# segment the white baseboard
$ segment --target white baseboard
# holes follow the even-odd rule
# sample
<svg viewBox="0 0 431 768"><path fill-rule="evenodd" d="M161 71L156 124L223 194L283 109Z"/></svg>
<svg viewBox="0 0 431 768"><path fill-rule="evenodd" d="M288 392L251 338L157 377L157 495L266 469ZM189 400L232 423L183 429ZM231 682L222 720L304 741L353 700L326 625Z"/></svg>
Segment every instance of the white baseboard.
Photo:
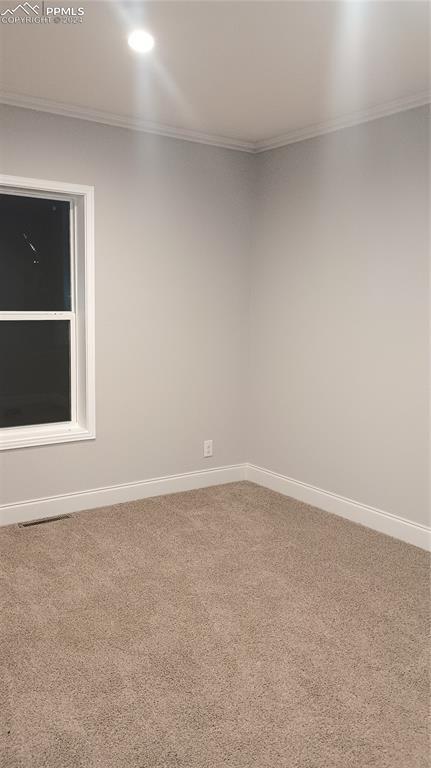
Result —
<svg viewBox="0 0 431 768"><path fill-rule="evenodd" d="M251 464L234 465L174 475L94 489L86 491L29 500L14 504L0 505L0 526L89 509L166 494L240 481L245 479L321 509L427 550L431 550L431 529L383 511L262 468Z"/></svg>
<svg viewBox="0 0 431 768"><path fill-rule="evenodd" d="M234 465L150 479L142 481L122 484L61 495L35 499L8 505L0 505L0 525L5 525L80 511L119 503L222 484L239 481L245 479L245 464Z"/></svg>
<svg viewBox="0 0 431 768"><path fill-rule="evenodd" d="M365 505L344 497L256 466L248 463L245 474L247 480L331 513L342 517L426 550L431 550L431 531L429 527L414 523L376 508Z"/></svg>

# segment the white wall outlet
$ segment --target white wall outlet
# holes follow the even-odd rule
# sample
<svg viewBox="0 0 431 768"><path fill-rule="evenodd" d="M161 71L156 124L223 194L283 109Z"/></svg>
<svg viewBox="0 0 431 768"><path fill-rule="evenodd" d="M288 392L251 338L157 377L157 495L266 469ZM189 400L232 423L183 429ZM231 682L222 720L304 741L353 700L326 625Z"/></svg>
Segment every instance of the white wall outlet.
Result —
<svg viewBox="0 0 431 768"><path fill-rule="evenodd" d="M203 444L203 455L205 458L212 457L213 453L213 441L211 440L205 440Z"/></svg>

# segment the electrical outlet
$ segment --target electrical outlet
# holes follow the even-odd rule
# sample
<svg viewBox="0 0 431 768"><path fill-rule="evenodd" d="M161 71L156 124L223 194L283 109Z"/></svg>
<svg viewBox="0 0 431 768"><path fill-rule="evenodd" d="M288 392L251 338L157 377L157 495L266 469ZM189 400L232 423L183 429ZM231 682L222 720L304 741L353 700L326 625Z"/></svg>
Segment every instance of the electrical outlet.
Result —
<svg viewBox="0 0 431 768"><path fill-rule="evenodd" d="M203 444L203 455L205 458L212 457L213 453L213 441L211 440L205 440Z"/></svg>

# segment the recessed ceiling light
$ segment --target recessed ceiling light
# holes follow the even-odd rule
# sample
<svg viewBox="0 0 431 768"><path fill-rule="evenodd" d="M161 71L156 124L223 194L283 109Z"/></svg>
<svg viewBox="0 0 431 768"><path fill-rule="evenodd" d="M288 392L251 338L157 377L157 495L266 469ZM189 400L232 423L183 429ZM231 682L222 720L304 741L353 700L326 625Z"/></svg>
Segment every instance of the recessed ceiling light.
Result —
<svg viewBox="0 0 431 768"><path fill-rule="evenodd" d="M135 30L129 35L128 39L128 43L131 48L135 51L141 53L146 53L152 50L155 44L155 40L151 34L144 30Z"/></svg>

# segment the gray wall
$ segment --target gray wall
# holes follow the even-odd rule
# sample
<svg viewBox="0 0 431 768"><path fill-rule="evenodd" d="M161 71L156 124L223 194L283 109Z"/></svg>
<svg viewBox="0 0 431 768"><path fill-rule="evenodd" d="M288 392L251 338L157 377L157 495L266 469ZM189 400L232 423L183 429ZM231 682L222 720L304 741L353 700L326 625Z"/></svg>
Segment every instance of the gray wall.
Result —
<svg viewBox="0 0 431 768"><path fill-rule="evenodd" d="M96 213L96 329L97 441L3 451L0 455L0 504L240 462L244 461L244 360L250 221L250 158L244 154L30 111L4 107L0 108L0 173L95 185ZM214 458L202 459L202 440L214 439Z"/></svg>
<svg viewBox="0 0 431 768"><path fill-rule="evenodd" d="M428 519L429 424L428 333L429 279L429 132L428 111L425 107L262 154L257 159L257 224L252 269L250 360L251 390L248 461L282 474L424 524Z"/></svg>
<svg viewBox="0 0 431 768"><path fill-rule="evenodd" d="M96 273L97 441L17 450L0 453L0 504L246 461L418 522L426 522L428 510L428 257L428 114L425 107L255 156L163 138L5 106L0 109L0 172L96 185ZM202 459L202 440L214 438L214 459Z"/></svg>

